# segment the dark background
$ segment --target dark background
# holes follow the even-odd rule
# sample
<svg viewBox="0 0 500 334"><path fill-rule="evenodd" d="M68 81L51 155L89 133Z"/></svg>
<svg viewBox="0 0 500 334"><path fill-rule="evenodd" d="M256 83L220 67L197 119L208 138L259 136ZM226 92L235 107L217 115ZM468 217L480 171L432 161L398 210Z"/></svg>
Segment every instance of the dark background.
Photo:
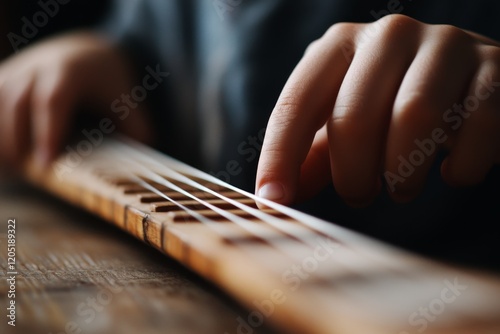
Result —
<svg viewBox="0 0 500 334"><path fill-rule="evenodd" d="M38 2L48 3L55 3L59 4L59 11L54 17L50 18L47 25L40 28L38 33L30 42L28 46L39 39L44 38L58 32L66 30L78 29L90 27L100 22L106 14L110 4L110 0L71 0L66 4L60 4L55 0L18 0L14 1L0 0L0 59L4 58L15 51L14 50L8 38L8 33L14 33L22 37L22 29L24 24L21 18L25 17L31 22L33 22L33 16L38 12L43 10Z"/></svg>
<svg viewBox="0 0 500 334"><path fill-rule="evenodd" d="M482 186L471 189L452 189L443 183L440 177L438 168L434 169L421 197L411 204L392 204L386 192L381 196L374 205L365 209L350 209L336 195L332 187L325 190L325 196L319 196L325 203L306 203L297 208L390 243L427 255L469 265L490 268L500 272L500 235L496 232L500 216L500 167L497 166L490 174L487 181ZM30 42L28 46L43 38L62 31L92 27L99 23L106 15L110 5L111 0L71 0L68 4L60 5L59 13L48 22ZM484 1L484 6L474 6L472 2L458 1L452 7L448 1L433 2L434 9L431 16L422 10L424 3L430 0L421 0L422 6L407 6L406 14L430 23L442 22L441 12L452 17L459 4L471 7L470 14L452 22L464 28L482 32L498 32L488 37L500 39L500 31L491 28L497 21L491 18L499 12L492 9L496 3ZM14 51L8 39L9 32L22 35L23 16L32 22L34 14L41 10L38 0L0 0L0 60ZM352 17L352 21L367 21L372 20L370 9L383 9L387 1L366 2L363 7L356 8L357 17ZM476 29L475 23L479 26L483 25L484 31ZM296 60L288 59L291 68ZM57 0L40 0L46 3ZM476 10L481 10L480 16ZM323 207L323 212L317 210Z"/></svg>

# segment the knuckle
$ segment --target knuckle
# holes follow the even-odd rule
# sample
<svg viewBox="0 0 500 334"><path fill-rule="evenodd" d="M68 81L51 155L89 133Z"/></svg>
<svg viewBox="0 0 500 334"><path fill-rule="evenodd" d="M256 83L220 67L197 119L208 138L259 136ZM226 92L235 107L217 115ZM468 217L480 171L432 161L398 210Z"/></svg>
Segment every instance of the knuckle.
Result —
<svg viewBox="0 0 500 334"><path fill-rule="evenodd" d="M445 45L450 45L452 46L457 45L459 46L465 43L476 43L476 41L467 33L461 29L455 26L451 25L437 25L433 27L433 28L439 41L444 42Z"/></svg>
<svg viewBox="0 0 500 334"><path fill-rule="evenodd" d="M359 48L365 45L368 45L375 48L379 48L384 45L399 44L404 43L409 40L411 41L416 39L420 33L423 23L409 17L399 14L391 14L364 26L362 30L356 35L356 43Z"/></svg>
<svg viewBox="0 0 500 334"><path fill-rule="evenodd" d="M387 15L378 20L386 24L395 24L399 26L401 25L408 24L412 24L418 21L410 17L403 14L399 14L395 13Z"/></svg>
<svg viewBox="0 0 500 334"><path fill-rule="evenodd" d="M416 31L423 23L420 22L412 18L405 15L399 14L392 14L385 16L379 20L372 23L370 25L381 25L381 32L390 32L388 33L397 32L402 32L407 33L412 31Z"/></svg>
<svg viewBox="0 0 500 334"><path fill-rule="evenodd" d="M316 40L312 42L306 47L305 54L308 54L315 51L318 47L319 44L321 43L320 40Z"/></svg>
<svg viewBox="0 0 500 334"><path fill-rule="evenodd" d="M339 46L345 54L349 54L354 53L356 48L355 43L356 37L360 30L360 29L364 24L344 22L340 22L335 24L330 27L320 39L318 39L314 46L314 50L321 50L322 47L331 48L337 49Z"/></svg>
<svg viewBox="0 0 500 334"><path fill-rule="evenodd" d="M335 32L339 33L343 31L350 31L356 28L359 24L350 22L338 22L330 26L330 27L327 33L331 33Z"/></svg>
<svg viewBox="0 0 500 334"><path fill-rule="evenodd" d="M330 39L334 38L336 39L340 37L352 37L355 32L358 31L361 24L352 23L348 22L340 22L331 26L325 33L321 39Z"/></svg>

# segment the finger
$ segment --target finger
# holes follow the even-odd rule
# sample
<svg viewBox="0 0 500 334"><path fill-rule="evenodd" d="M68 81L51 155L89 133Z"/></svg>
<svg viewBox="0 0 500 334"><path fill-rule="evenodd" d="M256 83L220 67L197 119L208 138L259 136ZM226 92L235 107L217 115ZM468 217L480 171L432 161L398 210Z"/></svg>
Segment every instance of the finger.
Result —
<svg viewBox="0 0 500 334"><path fill-rule="evenodd" d="M285 204L291 204L295 199L301 166L307 155L316 132L324 125L331 113L336 95L351 60L345 56L345 48L352 38L353 25L347 24L340 24L332 27L320 40L310 47L291 75L284 88L269 121L258 167L256 185L256 191L259 196Z"/></svg>
<svg viewBox="0 0 500 334"><path fill-rule="evenodd" d="M301 167L299 183L297 194L297 201L300 202L309 199L319 192L331 182L331 173L329 153L329 144L326 126L318 131L313 141L313 143L304 162Z"/></svg>
<svg viewBox="0 0 500 334"><path fill-rule="evenodd" d="M1 86L0 93L1 134L2 138L0 146L1 160L11 167L18 166L27 153L31 139L30 132L29 112L30 108L30 97L33 85L33 78L28 75L21 75L16 78L13 78Z"/></svg>
<svg viewBox="0 0 500 334"><path fill-rule="evenodd" d="M35 160L38 166L42 168L47 167L51 160L58 154L63 142L67 137L69 130L69 125L74 113L74 108L79 101L77 101L79 86L78 78L71 75L72 71L66 68L62 67L54 70L38 72L34 87L32 105L33 114L32 119L33 123L32 125L33 137L35 141Z"/></svg>
<svg viewBox="0 0 500 334"><path fill-rule="evenodd" d="M439 28L434 28L427 34L416 58L410 67L399 90L395 103L387 140L385 167L385 178L390 195L396 200L405 201L411 200L420 192L440 146L449 138L448 110L455 104L462 100L464 94L475 71L476 57L471 48L462 48L464 44L470 43L471 37L456 28L444 26Z"/></svg>
<svg viewBox="0 0 500 334"><path fill-rule="evenodd" d="M464 119L457 138L455 145L450 154L443 163L442 170L443 177L449 184L457 186L468 186L477 184L484 180L495 161L500 149L500 109L500 69L498 65L500 61L500 55L498 48L486 47L490 53L496 53L493 58L499 61L484 61L472 83L467 97L464 102L464 113L461 115Z"/></svg>
<svg viewBox="0 0 500 334"><path fill-rule="evenodd" d="M371 40L357 50L353 61L345 77L339 92L332 116L328 123L328 130L331 158L332 177L336 191L344 200L355 206L363 206L371 202L381 187L380 173L384 155L386 135L391 115L393 102L403 77L416 54L419 36L419 23L407 17L397 16L377 22L380 32ZM374 29L367 25L366 29Z"/></svg>

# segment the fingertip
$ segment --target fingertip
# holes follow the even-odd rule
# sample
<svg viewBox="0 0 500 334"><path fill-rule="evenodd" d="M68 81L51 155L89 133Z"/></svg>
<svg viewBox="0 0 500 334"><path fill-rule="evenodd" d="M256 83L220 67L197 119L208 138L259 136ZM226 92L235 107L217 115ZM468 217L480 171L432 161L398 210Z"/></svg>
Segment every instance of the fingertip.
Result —
<svg viewBox="0 0 500 334"><path fill-rule="evenodd" d="M257 171L257 175L255 191L256 196L268 200L284 205L290 205L295 202L296 190L298 185L300 172L300 165L297 167L292 167L292 163L284 163L284 159L280 158L280 154L267 152L265 148L264 148L260 158ZM258 207L265 207L261 202Z"/></svg>

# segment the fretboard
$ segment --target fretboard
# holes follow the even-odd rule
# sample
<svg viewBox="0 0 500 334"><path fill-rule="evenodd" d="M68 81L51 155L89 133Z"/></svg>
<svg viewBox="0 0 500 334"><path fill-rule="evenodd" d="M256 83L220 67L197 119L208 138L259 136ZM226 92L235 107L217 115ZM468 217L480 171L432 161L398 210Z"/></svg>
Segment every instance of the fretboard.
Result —
<svg viewBox="0 0 500 334"><path fill-rule="evenodd" d="M54 164L50 172L42 175L32 170L27 173L31 181L67 201L101 217L176 260L218 286L248 308L248 316L243 319L247 328L257 330L266 320L290 333L404 334L424 333L500 333L500 279L486 274L447 266L411 254L289 208L256 197L198 170L137 143L124 139L112 139L95 149L89 156L62 155ZM257 200L267 208L258 210Z"/></svg>

